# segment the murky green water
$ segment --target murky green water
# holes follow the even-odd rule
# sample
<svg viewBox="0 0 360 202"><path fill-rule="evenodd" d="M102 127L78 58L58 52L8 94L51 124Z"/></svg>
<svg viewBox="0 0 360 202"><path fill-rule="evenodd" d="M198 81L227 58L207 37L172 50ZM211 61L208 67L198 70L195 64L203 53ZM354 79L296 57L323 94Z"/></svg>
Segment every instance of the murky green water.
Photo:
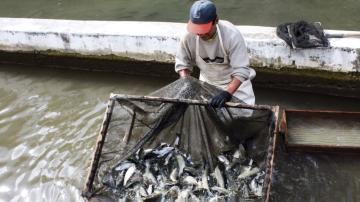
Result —
<svg viewBox="0 0 360 202"><path fill-rule="evenodd" d="M166 84L168 82L155 79L132 77L103 73L80 72L74 71L64 71L11 66L7 67L1 66L0 71L0 192L0 201L80 201L80 190L83 186L92 153L110 92L115 92L129 94L145 94Z"/></svg>
<svg viewBox="0 0 360 202"><path fill-rule="evenodd" d="M108 0L104 1L90 0L34 0L30 1L12 0L2 0L0 8L0 17L19 17L44 18L94 20L126 20L157 21L167 21L184 22L188 20L188 10L193 0L138 0L134 1L122 0ZM218 6L218 12L221 18L227 19L238 25L251 25L274 26L284 22L293 21L302 19L310 21L318 21L322 22L325 28L353 30L359 30L360 19L358 11L360 10L360 1L356 0L345 0L341 1L335 0L308 0L304 1L294 0L263 0L259 1L247 0L229 0L225 1L215 0L215 2Z"/></svg>

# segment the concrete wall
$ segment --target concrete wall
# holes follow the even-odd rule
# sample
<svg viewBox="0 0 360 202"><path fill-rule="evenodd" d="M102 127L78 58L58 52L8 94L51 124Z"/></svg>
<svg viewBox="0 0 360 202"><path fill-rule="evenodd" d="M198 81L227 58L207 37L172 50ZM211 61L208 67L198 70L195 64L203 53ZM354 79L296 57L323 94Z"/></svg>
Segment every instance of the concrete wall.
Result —
<svg viewBox="0 0 360 202"><path fill-rule="evenodd" d="M153 61L169 63L173 63L176 51L180 38L186 30L186 24L182 23L151 22L103 21L86 21L64 20L6 18L5 18L0 18L0 51L13 52L41 52L45 54L49 52L63 54L89 55L103 57L107 56L118 57L124 59L128 58L143 61ZM335 72L360 72L360 38L352 38L330 39L331 48L292 50L280 39L275 35L275 28L269 27L247 26L238 26L238 28L243 34L246 41L251 58L251 64L256 67L263 67L276 68L287 67L300 69L311 68ZM348 31L343 31L327 30L327 33L352 33Z"/></svg>

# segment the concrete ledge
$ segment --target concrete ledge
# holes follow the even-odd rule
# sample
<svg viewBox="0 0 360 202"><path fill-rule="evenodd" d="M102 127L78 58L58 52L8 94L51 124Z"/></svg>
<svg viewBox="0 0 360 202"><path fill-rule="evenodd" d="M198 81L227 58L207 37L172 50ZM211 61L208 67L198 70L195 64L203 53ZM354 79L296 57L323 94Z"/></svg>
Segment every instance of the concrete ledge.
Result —
<svg viewBox="0 0 360 202"><path fill-rule="evenodd" d="M45 19L0 18L0 51L7 52L30 52L46 54L71 55L80 57L85 56L91 56L99 58L107 58L124 60L151 61L165 63L173 63L177 47L181 36L186 31L184 23L149 22L103 21L49 20ZM275 28L269 27L247 26L237 26L243 34L246 41L251 58L251 65L255 67L279 69L280 68L310 69L323 70L332 72L355 73L360 71L360 38L352 38L330 39L331 48L307 49L292 50L280 39L275 35ZM353 33L350 31L326 30L327 33Z"/></svg>

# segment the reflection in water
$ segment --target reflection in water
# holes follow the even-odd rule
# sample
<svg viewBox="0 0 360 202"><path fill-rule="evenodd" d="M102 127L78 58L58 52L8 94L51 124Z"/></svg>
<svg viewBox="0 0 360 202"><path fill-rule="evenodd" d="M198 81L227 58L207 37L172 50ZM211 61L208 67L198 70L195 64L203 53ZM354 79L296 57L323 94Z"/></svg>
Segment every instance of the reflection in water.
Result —
<svg viewBox="0 0 360 202"><path fill-rule="evenodd" d="M162 87L172 81L157 78L126 76L120 74L66 70L49 69L32 67L0 66L0 201L81 201L80 193L84 183L108 98L111 92L126 94L134 94L143 95ZM332 185L348 194L356 194L356 190L342 188L346 182L334 177L328 178L328 174L336 173L342 173L334 176L360 176L359 172L353 166L345 164L347 172L330 157L315 157L311 156L300 161L289 156L284 158L275 171L277 183L274 187L281 193L300 189L311 195L310 189L316 195L325 192L307 188L309 178L320 179L319 187L323 185L329 190L333 190ZM360 111L360 104L357 100L266 89L255 89L257 99L259 104L270 104L279 103L283 106L306 108L320 108L349 110L354 109ZM359 181L352 181L352 187L359 189ZM293 164L292 169L287 169L286 164ZM323 159L330 164L322 163ZM280 195L274 194L276 199ZM304 164L311 167L303 167Z"/></svg>

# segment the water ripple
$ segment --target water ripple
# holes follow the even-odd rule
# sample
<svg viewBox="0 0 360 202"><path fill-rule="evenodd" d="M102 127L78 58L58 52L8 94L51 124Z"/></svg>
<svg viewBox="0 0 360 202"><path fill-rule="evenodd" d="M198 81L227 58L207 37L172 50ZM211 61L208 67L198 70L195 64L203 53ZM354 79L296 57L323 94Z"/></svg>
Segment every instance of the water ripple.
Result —
<svg viewBox="0 0 360 202"><path fill-rule="evenodd" d="M23 144L22 144L18 146L13 149L11 157L11 160L16 160L20 157L26 152L28 148Z"/></svg>

